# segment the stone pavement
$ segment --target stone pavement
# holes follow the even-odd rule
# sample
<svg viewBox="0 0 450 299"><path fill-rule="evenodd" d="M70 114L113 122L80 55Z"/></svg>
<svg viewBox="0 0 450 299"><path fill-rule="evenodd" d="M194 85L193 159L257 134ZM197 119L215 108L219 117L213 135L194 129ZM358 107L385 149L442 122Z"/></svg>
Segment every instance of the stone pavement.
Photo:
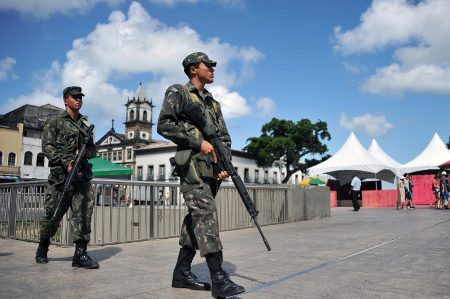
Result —
<svg viewBox="0 0 450 299"><path fill-rule="evenodd" d="M358 212L352 212L350 208L332 208L332 218L268 226L262 228L272 248L272 252L267 252L256 228L231 231L221 233L224 249L224 268L230 273L233 280L246 288L247 292L234 298L450 298L450 210L435 210L423 207L412 211L400 211L390 208L363 208ZM100 269L94 270L71 268L73 248L51 246L49 254L50 262L45 265L35 264L34 257L37 244L9 239L0 239L0 298L211 298L210 292L171 288L171 275L178 253L177 238L89 248L91 256L100 262ZM205 260L196 255L193 264L193 272L202 279L210 280Z"/></svg>

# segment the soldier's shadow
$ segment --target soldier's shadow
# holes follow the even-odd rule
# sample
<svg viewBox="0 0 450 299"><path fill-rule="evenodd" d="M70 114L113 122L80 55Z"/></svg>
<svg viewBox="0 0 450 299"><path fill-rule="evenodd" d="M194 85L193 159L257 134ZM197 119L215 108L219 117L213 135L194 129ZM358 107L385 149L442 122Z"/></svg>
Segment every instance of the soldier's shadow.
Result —
<svg viewBox="0 0 450 299"><path fill-rule="evenodd" d="M100 262L108 259L119 253L119 252L123 250L119 247L107 247L91 249L88 247L87 253L92 259L98 262ZM69 256L71 257L67 257L53 258L49 257L49 261L71 261L73 257L74 256Z"/></svg>
<svg viewBox="0 0 450 299"><path fill-rule="evenodd" d="M193 264L191 267L192 272L202 281L209 282L211 281L210 276L210 274L206 261L197 264ZM236 272L237 270L237 266L232 263L224 261L222 266L225 271L230 275L230 279L234 281L233 277L237 277L254 282L256 282L261 284L265 283L254 278L243 275L240 274ZM234 296L232 297L226 297L228 298L232 298L236 299L243 298L238 296Z"/></svg>

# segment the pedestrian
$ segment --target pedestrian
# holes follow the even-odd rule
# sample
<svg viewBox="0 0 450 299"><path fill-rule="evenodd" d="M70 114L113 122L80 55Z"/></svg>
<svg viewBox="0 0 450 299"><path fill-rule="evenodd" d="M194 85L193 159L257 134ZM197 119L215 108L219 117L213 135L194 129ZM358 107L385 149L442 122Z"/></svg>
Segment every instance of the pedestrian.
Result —
<svg viewBox="0 0 450 299"><path fill-rule="evenodd" d="M401 208L402 210L406 209L405 206L405 180L404 176L401 176L399 180L397 185L398 195L398 199L396 207L398 209L399 204L401 204Z"/></svg>
<svg viewBox="0 0 450 299"><path fill-rule="evenodd" d="M435 207L436 209L440 209L441 206L440 201L440 183L439 176L437 173L434 177L432 184L432 190L435 197L435 201L431 204L430 205L431 208Z"/></svg>
<svg viewBox="0 0 450 299"><path fill-rule="evenodd" d="M72 267L80 267L88 269L94 269L99 268L99 264L93 260L87 253L87 245L90 240L91 226L91 220L94 204L94 193L91 185L92 173L92 165L88 163L88 159L95 157L96 151L92 136L87 136L89 124L86 118L79 112L82 106L83 98L82 88L77 86L71 86L64 89L63 94L65 109L61 114L48 120L43 128L42 147L44 155L48 158L50 170L44 204L45 212L40 231L40 240L35 259L40 264L48 263L47 253L49 249L50 239L55 235L63 216L70 207L72 211L71 222L73 229L73 241L75 245L75 251L72 262ZM62 193L66 177L71 172L78 152L86 139L88 140L85 154L81 159L72 182L64 196L59 213L53 218L58 199Z"/></svg>
<svg viewBox="0 0 450 299"><path fill-rule="evenodd" d="M349 193L351 196L352 201L354 209L353 211L359 211L360 207L359 202L358 200L360 196L361 182L361 181L357 175L355 174L350 184L351 188Z"/></svg>
<svg viewBox="0 0 450 299"><path fill-rule="evenodd" d="M158 133L178 145L178 149L174 159L175 172L180 178L180 189L183 195L188 211L182 225L179 242L181 246L173 274L172 287L179 288L187 288L195 290L209 290L211 287L208 283L202 282L191 272L191 263L198 249L201 256L206 258L211 277L212 287L212 297L228 297L244 292L244 288L230 280L229 275L222 268L223 259L222 244L219 235L219 226L215 198L222 180L228 178L228 173L216 167L217 158L213 146L204 137L200 128L194 125L195 121L190 113L192 107L201 108L203 115L207 115L208 121L206 126L217 134L231 154L231 140L223 116L219 102L215 100L210 92L204 88L206 84L213 83L216 61L211 60L205 53L196 52L187 56L182 63L185 73L190 81L185 85L176 84L169 87L166 92L157 127Z"/></svg>
<svg viewBox="0 0 450 299"><path fill-rule="evenodd" d="M404 177L405 177L404 181L405 187L405 196L408 201L407 204L407 208L410 209L415 209L415 208L412 203L413 201L413 188L414 186L412 182L412 178L409 174L405 173Z"/></svg>
<svg viewBox="0 0 450 299"><path fill-rule="evenodd" d="M441 176L440 182L441 196L441 200L443 204L443 208L445 209L448 209L448 205L449 191L450 187L449 184L448 175L446 171L442 171Z"/></svg>

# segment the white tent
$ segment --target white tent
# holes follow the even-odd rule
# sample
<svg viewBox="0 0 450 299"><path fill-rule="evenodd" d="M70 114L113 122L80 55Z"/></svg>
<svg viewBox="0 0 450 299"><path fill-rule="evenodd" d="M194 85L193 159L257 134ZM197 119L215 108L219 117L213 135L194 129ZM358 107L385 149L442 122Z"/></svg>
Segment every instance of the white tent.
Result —
<svg viewBox="0 0 450 299"><path fill-rule="evenodd" d="M427 146L416 158L401 166L401 171L404 173L408 173L425 170L436 170L440 169L437 166L446 162L450 160L450 152L446 147L444 143L436 132Z"/></svg>
<svg viewBox="0 0 450 299"><path fill-rule="evenodd" d="M368 149L368 151L372 156L376 158L382 162L387 166L391 167L396 170L396 175L399 176L401 175L401 170L399 169L401 165L401 163L397 161L387 154L380 146L375 139L373 139Z"/></svg>
<svg viewBox="0 0 450 299"><path fill-rule="evenodd" d="M350 182L354 174L357 174L361 179L374 178L384 180L393 183L395 176L395 168L387 166L382 162L371 155L361 144L352 132L345 143L332 157L325 161L308 169L311 176L319 174L327 174L332 176L339 180L343 184Z"/></svg>

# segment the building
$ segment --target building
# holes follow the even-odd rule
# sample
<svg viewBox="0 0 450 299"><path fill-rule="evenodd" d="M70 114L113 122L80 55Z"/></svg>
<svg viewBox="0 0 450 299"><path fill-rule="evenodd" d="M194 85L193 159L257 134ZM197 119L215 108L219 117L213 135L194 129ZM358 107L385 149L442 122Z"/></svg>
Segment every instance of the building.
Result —
<svg viewBox="0 0 450 299"><path fill-rule="evenodd" d="M152 138L153 116L153 103L147 99L141 82L138 87L136 97L127 100L125 112L126 113L125 130L125 134L117 133L114 128L114 120L112 120L112 127L107 133L96 142L97 151L98 155L104 159L123 165L130 168L135 169L135 151L140 148L155 142Z"/></svg>
<svg viewBox="0 0 450 299"><path fill-rule="evenodd" d="M18 123L15 128L6 126L0 126L0 182L15 181L20 180L20 163L17 159L20 157L22 145L23 123Z"/></svg>
<svg viewBox="0 0 450 299"><path fill-rule="evenodd" d="M46 120L51 117L60 113L62 109L52 105L48 104L42 106L24 105L12 111L0 116L0 179L9 181L14 180L23 180L46 179L49 173L48 162L42 151L41 144L42 133Z"/></svg>
<svg viewBox="0 0 450 299"><path fill-rule="evenodd" d="M96 142L98 156L133 169L133 179L137 180L154 181L174 181L179 178L172 176L173 168L168 160L175 155L176 150L176 146L173 142L156 140L152 138L153 122L153 111L154 105L147 99L141 82L138 87L136 97L127 100L125 112L126 113L125 130L125 134L117 133L114 128L114 120L110 130ZM240 151L232 150L233 164L237 171L245 183L260 184L280 184L286 173L284 169L276 167L264 168L257 167L256 163L247 153ZM302 179L300 171L291 177L290 183L294 184Z"/></svg>

